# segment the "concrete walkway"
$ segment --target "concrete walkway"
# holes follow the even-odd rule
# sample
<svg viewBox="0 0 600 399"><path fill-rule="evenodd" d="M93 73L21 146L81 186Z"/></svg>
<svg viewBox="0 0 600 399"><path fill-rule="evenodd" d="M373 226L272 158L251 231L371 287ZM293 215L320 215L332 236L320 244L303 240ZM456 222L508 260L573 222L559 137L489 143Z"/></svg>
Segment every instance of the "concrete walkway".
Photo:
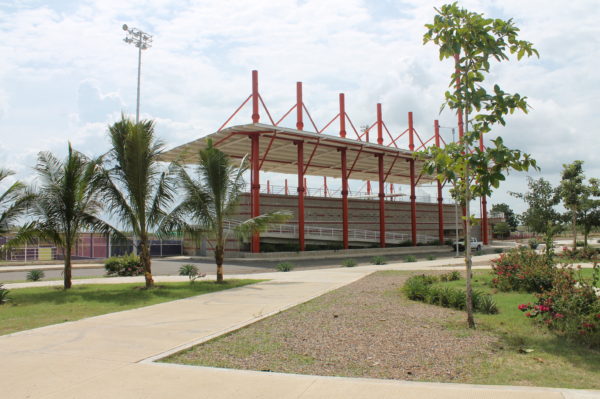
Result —
<svg viewBox="0 0 600 399"><path fill-rule="evenodd" d="M3 397L12 398L275 398L399 398L407 399L448 398L560 398L577 399L600 397L600 392L560 389L479 386L455 384L421 383L383 380L308 376L194 367L155 363L155 359L223 334L352 282L377 270L389 269L404 270L439 267L432 262L315 270L284 273L252 274L252 278L270 278L268 282L131 310L21 332L0 337L0 389Z"/></svg>

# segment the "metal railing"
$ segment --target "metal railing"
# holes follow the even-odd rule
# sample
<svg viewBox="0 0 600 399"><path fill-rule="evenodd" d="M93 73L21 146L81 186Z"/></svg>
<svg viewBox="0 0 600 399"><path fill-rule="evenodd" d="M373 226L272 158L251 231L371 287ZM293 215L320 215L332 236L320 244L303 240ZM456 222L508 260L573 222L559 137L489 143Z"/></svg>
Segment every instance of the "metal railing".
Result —
<svg viewBox="0 0 600 399"><path fill-rule="evenodd" d="M305 238L313 239L342 241L343 237L343 229L335 228L304 225ZM348 237L350 241L369 242L379 242L380 238L380 231L370 230L348 229ZM269 227L263 234L271 236L275 234L280 236L291 237L298 237L298 227L294 224L277 224ZM390 232L385 232L385 239L387 243L400 243L410 241L411 237L408 233ZM437 238L423 234L417 234L417 243L429 243L437 240ZM224 225L225 229L232 230L241 223L241 221L231 220L227 220Z"/></svg>

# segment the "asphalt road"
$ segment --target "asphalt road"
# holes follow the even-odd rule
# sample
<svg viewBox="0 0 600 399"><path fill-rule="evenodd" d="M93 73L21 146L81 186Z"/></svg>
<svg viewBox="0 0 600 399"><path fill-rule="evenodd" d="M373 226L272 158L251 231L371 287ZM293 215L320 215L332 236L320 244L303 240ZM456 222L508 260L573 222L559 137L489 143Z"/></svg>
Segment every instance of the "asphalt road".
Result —
<svg viewBox="0 0 600 399"><path fill-rule="evenodd" d="M208 260L188 259L152 259L152 270L154 275L178 275L179 268L184 264L195 264L201 273L214 274L216 267L214 262ZM225 274L240 274L259 273L273 271L278 263L282 261L281 259L268 260L270 261L256 260L247 260L236 262L226 261L224 265ZM340 267L341 263L343 259L326 259L317 259L292 260L296 270L315 268L323 268ZM73 268L73 278L90 277L102 277L104 274L104 267L97 268L87 268L83 269ZM26 272L0 272L0 281L5 283L14 282L25 281L26 277ZM62 278L62 270L46 270L44 279L58 279ZM390 256L385 255L387 261L392 262L403 261L406 255ZM360 264L370 264L371 256L364 257L352 257ZM449 251L447 255L436 254L438 259L445 257L451 258L454 254ZM421 255L416 257L425 259L426 255Z"/></svg>

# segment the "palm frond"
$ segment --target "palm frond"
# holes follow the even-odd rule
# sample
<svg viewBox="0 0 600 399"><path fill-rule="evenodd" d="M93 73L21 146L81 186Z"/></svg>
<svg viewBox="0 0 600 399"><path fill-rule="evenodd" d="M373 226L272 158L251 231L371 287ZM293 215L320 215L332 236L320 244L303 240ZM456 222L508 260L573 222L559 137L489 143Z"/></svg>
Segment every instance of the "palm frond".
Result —
<svg viewBox="0 0 600 399"><path fill-rule="evenodd" d="M290 219L293 216L291 212L287 211L277 211L265 214L247 220L238 225L234 230L234 233L240 238L246 239L255 233L258 233L266 231L270 225L283 223Z"/></svg>

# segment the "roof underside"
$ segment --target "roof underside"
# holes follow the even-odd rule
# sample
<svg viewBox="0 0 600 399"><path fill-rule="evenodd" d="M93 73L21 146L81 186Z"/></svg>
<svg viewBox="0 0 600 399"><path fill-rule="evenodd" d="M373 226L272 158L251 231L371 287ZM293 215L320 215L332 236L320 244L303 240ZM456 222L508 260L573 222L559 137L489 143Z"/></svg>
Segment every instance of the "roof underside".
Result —
<svg viewBox="0 0 600 399"><path fill-rule="evenodd" d="M174 148L162 154L160 160L169 162L177 161L183 164L198 164L198 151L206 146L206 140L210 138L215 146L233 159L241 159L251 152L250 135L259 135L261 171L290 174L298 174L296 142L303 142L305 175L341 178L341 160L338 149L346 148L348 178L360 180L378 180L378 155L383 154L384 174L388 183L410 184L410 175L409 162L413 154L407 150L328 135L309 132L257 123L233 126ZM430 176L418 176L423 162L417 159L415 167L419 184L429 183L434 179Z"/></svg>

